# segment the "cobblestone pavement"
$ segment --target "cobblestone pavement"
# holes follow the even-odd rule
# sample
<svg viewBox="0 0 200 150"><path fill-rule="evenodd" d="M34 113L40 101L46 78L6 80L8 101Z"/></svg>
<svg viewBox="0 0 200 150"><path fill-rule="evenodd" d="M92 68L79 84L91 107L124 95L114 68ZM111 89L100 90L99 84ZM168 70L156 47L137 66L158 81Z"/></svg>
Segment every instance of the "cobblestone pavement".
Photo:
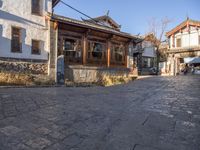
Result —
<svg viewBox="0 0 200 150"><path fill-rule="evenodd" d="M67 88L16 88L0 89L0 150L200 150L200 76L180 76L178 77L154 77L138 80L128 84L111 87Z"/></svg>

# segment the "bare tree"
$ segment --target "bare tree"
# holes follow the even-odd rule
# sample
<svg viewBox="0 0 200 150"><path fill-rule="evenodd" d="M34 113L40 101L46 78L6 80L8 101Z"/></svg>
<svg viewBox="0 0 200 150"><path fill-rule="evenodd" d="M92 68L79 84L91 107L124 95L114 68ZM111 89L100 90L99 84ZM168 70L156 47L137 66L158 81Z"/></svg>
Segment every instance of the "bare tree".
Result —
<svg viewBox="0 0 200 150"><path fill-rule="evenodd" d="M160 47L162 46L160 46L161 44L164 40L164 35L170 22L172 21L166 17L164 18L159 21L158 21L154 18L150 19L149 22L149 30L147 35L149 36L146 36L146 40L151 41L154 46L155 46L156 50L157 60L156 62L157 66L156 64L157 70L156 68L157 72L158 75L159 71L159 66L160 58L165 52Z"/></svg>

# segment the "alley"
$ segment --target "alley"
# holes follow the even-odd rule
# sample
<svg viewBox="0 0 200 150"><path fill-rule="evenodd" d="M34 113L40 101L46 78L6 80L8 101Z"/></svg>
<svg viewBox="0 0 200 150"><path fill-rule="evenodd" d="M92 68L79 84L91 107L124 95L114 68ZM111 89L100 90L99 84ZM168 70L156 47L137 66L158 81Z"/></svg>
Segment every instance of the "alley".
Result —
<svg viewBox="0 0 200 150"><path fill-rule="evenodd" d="M200 76L178 76L176 77L150 77L134 81L128 84L109 87L64 88L66 87L44 88L0 88L0 150L94 150L199 150L200 146Z"/></svg>

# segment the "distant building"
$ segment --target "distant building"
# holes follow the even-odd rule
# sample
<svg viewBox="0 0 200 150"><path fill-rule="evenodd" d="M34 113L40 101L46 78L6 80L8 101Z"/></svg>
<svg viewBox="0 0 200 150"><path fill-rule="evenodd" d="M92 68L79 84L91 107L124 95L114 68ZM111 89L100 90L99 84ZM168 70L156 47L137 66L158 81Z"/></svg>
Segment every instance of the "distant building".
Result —
<svg viewBox="0 0 200 150"><path fill-rule="evenodd" d="M135 59L137 59L138 60L134 62L138 65L136 65L138 69L138 73L142 75L144 75L155 74L156 64L156 48L149 38L146 38L150 35L145 35L147 36L143 37L143 41L140 43L138 43L134 49Z"/></svg>
<svg viewBox="0 0 200 150"><path fill-rule="evenodd" d="M187 20L186 20L170 31L166 33L167 36L169 40L168 60L168 71L170 75L176 75L180 73L181 71L181 65L185 63L185 61L184 63L185 58L196 57L200 57L200 21L190 20L192 19L187 18Z"/></svg>

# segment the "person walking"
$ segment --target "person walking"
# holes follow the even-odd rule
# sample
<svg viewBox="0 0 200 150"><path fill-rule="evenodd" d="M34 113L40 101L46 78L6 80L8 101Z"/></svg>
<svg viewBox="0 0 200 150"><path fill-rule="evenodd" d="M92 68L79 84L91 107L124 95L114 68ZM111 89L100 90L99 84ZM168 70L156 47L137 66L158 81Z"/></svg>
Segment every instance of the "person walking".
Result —
<svg viewBox="0 0 200 150"><path fill-rule="evenodd" d="M192 65L191 72L193 75L195 73L195 69L194 65Z"/></svg>
<svg viewBox="0 0 200 150"><path fill-rule="evenodd" d="M184 75L186 75L188 72L188 65L186 63L184 71Z"/></svg>

